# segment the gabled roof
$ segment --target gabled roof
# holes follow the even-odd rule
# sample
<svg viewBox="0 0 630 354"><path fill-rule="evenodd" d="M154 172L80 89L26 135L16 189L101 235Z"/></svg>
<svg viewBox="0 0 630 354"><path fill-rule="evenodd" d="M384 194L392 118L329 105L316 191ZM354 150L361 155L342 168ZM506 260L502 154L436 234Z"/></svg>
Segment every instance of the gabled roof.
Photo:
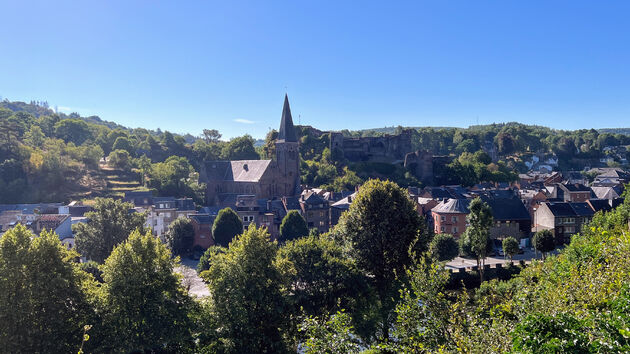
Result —
<svg viewBox="0 0 630 354"><path fill-rule="evenodd" d="M514 198L494 198L483 196L480 198L489 205L492 210L493 217L495 221L520 220L531 220L531 216L520 199Z"/></svg>
<svg viewBox="0 0 630 354"><path fill-rule="evenodd" d="M551 203L545 203L555 217L561 217L576 216L576 214L573 208L571 208L570 203L564 202L555 202Z"/></svg>
<svg viewBox="0 0 630 354"><path fill-rule="evenodd" d="M297 139L292 119L291 112L288 99L288 95L285 94L285 96L282 114L281 123L278 135L277 141L282 142L297 142Z"/></svg>
<svg viewBox="0 0 630 354"><path fill-rule="evenodd" d="M258 182L267 170L271 163L271 160L237 160L235 161L211 161L206 163L206 176L209 181L225 181L248 182Z"/></svg>
<svg viewBox="0 0 630 354"><path fill-rule="evenodd" d="M621 192L619 187L605 187L595 186L590 188L592 189L592 190L595 195L598 199L606 199L611 200L620 196Z"/></svg>
<svg viewBox="0 0 630 354"><path fill-rule="evenodd" d="M585 202L572 202L574 203L569 203L576 215L581 216L591 216L595 215L593 210L589 204Z"/></svg>
<svg viewBox="0 0 630 354"><path fill-rule="evenodd" d="M443 201L430 211L442 214L468 214L469 212L468 207L470 203L470 200L464 199L449 199Z"/></svg>
<svg viewBox="0 0 630 354"><path fill-rule="evenodd" d="M315 192L311 191L306 194L301 196L300 198L300 202L305 204L314 205L318 205L323 204L328 207L328 202Z"/></svg>
<svg viewBox="0 0 630 354"><path fill-rule="evenodd" d="M356 192L338 201L330 206L339 209L347 210L350 206L356 197Z"/></svg>
<svg viewBox="0 0 630 354"><path fill-rule="evenodd" d="M607 212L611 210L612 210L609 200L605 199L590 199L588 202L591 206L595 212L602 211Z"/></svg>
<svg viewBox="0 0 630 354"><path fill-rule="evenodd" d="M564 188L570 192L590 192L591 190L589 187L585 186L582 184L577 183L575 184L561 184Z"/></svg>
<svg viewBox="0 0 630 354"><path fill-rule="evenodd" d="M191 220L192 219L199 224L213 224L215 217L208 214L192 214L188 216Z"/></svg>

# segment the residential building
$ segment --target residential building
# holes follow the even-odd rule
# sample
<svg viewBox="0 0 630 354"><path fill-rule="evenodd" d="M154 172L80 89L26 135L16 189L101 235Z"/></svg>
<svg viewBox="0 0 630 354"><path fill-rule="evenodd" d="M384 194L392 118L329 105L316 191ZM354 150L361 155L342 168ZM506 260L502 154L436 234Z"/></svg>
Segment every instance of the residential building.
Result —
<svg viewBox="0 0 630 354"><path fill-rule="evenodd" d="M547 202L540 205L535 214L535 220L534 231L538 231L546 229L551 230L557 238L568 242L571 236L579 232L583 224L589 222L594 214L594 211L588 203L582 202L571 203L567 202Z"/></svg>
<svg viewBox="0 0 630 354"><path fill-rule="evenodd" d="M212 216L208 214L191 214L187 217L189 217L193 226L194 232L195 234L193 243L193 247L199 247L203 249L207 249L215 244L214 241L212 231L212 227L216 216Z"/></svg>
<svg viewBox="0 0 630 354"><path fill-rule="evenodd" d="M330 204L314 191L308 191L300 196L299 201L301 213L304 217L307 223L308 228L311 229L315 228L321 233L329 232L330 226Z"/></svg>
<svg viewBox="0 0 630 354"><path fill-rule="evenodd" d="M451 234L455 237L459 237L465 230L467 225L466 218L469 212L468 207L471 200L465 199L445 199L432 209L431 210L435 233L446 233Z"/></svg>

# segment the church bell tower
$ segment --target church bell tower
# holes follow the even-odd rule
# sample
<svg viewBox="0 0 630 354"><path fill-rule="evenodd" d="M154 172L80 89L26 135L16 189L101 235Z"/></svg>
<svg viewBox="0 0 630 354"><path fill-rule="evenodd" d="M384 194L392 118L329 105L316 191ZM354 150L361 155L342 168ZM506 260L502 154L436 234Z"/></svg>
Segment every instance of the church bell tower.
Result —
<svg viewBox="0 0 630 354"><path fill-rule="evenodd" d="M276 157L279 173L277 184L279 194L286 196L293 196L299 194L300 185L298 140L293 123L288 98L289 97L285 94L284 104L282 114L281 123L276 144Z"/></svg>

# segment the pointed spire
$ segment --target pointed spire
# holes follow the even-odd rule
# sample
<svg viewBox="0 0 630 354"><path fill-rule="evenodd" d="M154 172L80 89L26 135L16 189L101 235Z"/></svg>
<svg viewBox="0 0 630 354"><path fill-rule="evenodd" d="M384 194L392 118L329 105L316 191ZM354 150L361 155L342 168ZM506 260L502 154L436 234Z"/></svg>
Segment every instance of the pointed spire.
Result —
<svg viewBox="0 0 630 354"><path fill-rule="evenodd" d="M291 113L287 94L285 94L284 104L282 114L281 123L278 136L278 141L293 142L297 142L297 139Z"/></svg>

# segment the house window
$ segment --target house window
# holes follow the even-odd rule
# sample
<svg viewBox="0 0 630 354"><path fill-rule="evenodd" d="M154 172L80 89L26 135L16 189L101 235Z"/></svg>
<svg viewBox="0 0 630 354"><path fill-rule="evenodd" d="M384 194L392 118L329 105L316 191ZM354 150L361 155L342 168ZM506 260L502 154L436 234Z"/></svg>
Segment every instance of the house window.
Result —
<svg viewBox="0 0 630 354"><path fill-rule="evenodd" d="M166 212L165 215L165 217L168 217L166 218L171 217L171 213L170 212Z"/></svg>
<svg viewBox="0 0 630 354"><path fill-rule="evenodd" d="M200 234L200 238L202 238L202 239L206 238L206 235L204 234Z"/></svg>
<svg viewBox="0 0 630 354"><path fill-rule="evenodd" d="M441 216L441 221L444 221L442 222L446 221L446 217L445 216Z"/></svg>
<svg viewBox="0 0 630 354"><path fill-rule="evenodd" d="M457 227L453 227L453 233L456 234L457 234L458 230L458 228Z"/></svg>
<svg viewBox="0 0 630 354"><path fill-rule="evenodd" d="M320 227L324 227L325 226L325 222L324 221L320 221L319 224Z"/></svg>
<svg viewBox="0 0 630 354"><path fill-rule="evenodd" d="M458 217L457 216L453 216L452 218L452 222L456 223L458 221Z"/></svg>
<svg viewBox="0 0 630 354"><path fill-rule="evenodd" d="M247 215L242 217L243 218L243 222L252 222L254 220L254 216L252 215Z"/></svg>
<svg viewBox="0 0 630 354"><path fill-rule="evenodd" d="M443 226L441 226L440 229L441 232L444 232L445 231L445 227Z"/></svg>

